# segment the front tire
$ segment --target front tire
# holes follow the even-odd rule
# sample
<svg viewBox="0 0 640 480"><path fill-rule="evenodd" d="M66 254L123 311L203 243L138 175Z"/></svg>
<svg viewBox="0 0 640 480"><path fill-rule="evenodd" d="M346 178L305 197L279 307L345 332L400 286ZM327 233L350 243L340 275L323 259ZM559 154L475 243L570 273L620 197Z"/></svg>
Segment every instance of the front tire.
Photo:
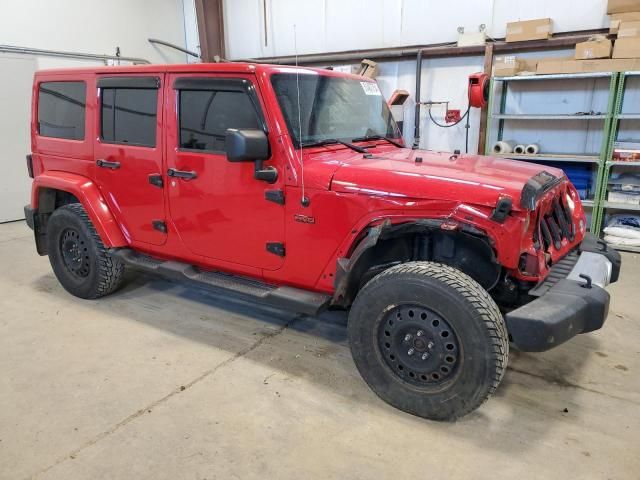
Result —
<svg viewBox="0 0 640 480"><path fill-rule="evenodd" d="M63 287L72 295L85 299L95 299L113 292L121 285L125 268L121 261L109 255L96 230L81 204L75 203L60 207L54 211L47 223L47 238L49 259L55 275Z"/></svg>
<svg viewBox="0 0 640 480"><path fill-rule="evenodd" d="M377 395L389 404L406 412L434 420L453 420L469 413L480 406L495 390L503 377L508 361L508 336L503 318L495 302L481 286L467 275L449 266L428 262L410 262L387 269L369 281L359 292L351 309L348 322L349 343L355 363L364 380Z"/></svg>

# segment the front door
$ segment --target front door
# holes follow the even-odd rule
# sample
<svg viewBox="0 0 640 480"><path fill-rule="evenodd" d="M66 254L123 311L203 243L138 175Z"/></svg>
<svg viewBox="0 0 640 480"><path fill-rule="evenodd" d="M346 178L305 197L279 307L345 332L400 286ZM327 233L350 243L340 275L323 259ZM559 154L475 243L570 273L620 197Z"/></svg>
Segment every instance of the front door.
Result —
<svg viewBox="0 0 640 480"><path fill-rule="evenodd" d="M98 77L98 138L94 150L96 162L96 180L109 207L118 221L126 237L135 245L143 246L147 244L160 245L166 241L164 202L162 183L163 163L162 133L163 128L161 75L145 76L118 76Z"/></svg>
<svg viewBox="0 0 640 480"><path fill-rule="evenodd" d="M284 207L280 204L266 199L267 191L277 191L283 188L283 175L281 171L277 183L270 184L254 179L254 162L232 163L225 158L225 133L228 128L266 128L261 101L254 84L255 78L249 75L218 76L186 75L173 75L168 77L167 118L176 118L176 128L167 130L167 168L181 175L168 177L169 208L172 221L186 247L195 254L225 262L270 270L277 270L283 264L283 253L278 247L284 239ZM280 170L277 160L273 157L264 164Z"/></svg>

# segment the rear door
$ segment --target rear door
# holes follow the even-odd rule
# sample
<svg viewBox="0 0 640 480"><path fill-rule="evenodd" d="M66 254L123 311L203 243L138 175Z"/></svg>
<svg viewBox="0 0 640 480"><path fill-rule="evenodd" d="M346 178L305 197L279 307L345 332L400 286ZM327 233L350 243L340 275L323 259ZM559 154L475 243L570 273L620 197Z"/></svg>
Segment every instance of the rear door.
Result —
<svg viewBox="0 0 640 480"><path fill-rule="evenodd" d="M162 245L166 240L166 230L162 176L163 168L163 134L162 85L164 74L127 76L100 76L97 81L98 93L98 134L94 150L96 165L96 179L105 199L127 238L134 244L145 244Z"/></svg>

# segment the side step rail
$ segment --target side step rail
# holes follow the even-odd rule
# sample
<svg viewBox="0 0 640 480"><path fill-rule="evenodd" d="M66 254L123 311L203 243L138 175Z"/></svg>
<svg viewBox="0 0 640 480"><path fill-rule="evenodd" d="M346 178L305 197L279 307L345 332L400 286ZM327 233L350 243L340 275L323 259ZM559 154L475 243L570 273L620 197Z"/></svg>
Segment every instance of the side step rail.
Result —
<svg viewBox="0 0 640 480"><path fill-rule="evenodd" d="M195 266L177 261L166 261L153 258L127 248L109 249L109 254L121 260L127 265L136 269L155 273L171 279L187 281L209 289L228 292L233 292L250 299L256 299L266 304L280 308L310 315L317 315L328 306L331 296L324 294L285 286L279 287L250 279L221 272L203 270Z"/></svg>

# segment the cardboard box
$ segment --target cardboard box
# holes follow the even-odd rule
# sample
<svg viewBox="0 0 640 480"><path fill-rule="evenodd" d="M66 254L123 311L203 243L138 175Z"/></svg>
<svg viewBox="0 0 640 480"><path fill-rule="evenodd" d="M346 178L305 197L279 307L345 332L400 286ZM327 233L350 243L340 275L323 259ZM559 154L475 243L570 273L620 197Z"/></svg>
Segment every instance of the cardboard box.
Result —
<svg viewBox="0 0 640 480"><path fill-rule="evenodd" d="M510 22L507 24L506 35L506 42L515 42L531 40L539 40L551 38L552 33L552 20L549 18L515 22Z"/></svg>
<svg viewBox="0 0 640 480"><path fill-rule="evenodd" d="M363 59L357 74L365 77L373 79L378 75L379 69L377 62L367 59Z"/></svg>
<svg viewBox="0 0 640 480"><path fill-rule="evenodd" d="M521 71L522 65L522 61L514 56L501 56L495 58L493 70L493 75L499 77L512 76L516 74Z"/></svg>
<svg viewBox="0 0 640 480"><path fill-rule="evenodd" d="M634 37L628 38L621 38L617 39L614 46L612 58L616 59L636 59L640 58L640 38Z"/></svg>
<svg viewBox="0 0 640 480"><path fill-rule="evenodd" d="M636 21L621 21L617 34L619 38L625 38L636 37L640 36L640 20ZM640 42L640 39L637 40Z"/></svg>
<svg viewBox="0 0 640 480"><path fill-rule="evenodd" d="M563 65L568 60L564 59L550 59L546 60L542 60L538 61L536 69L536 74L550 74L563 73Z"/></svg>
<svg viewBox="0 0 640 480"><path fill-rule="evenodd" d="M589 60L542 60L538 62L536 74L553 74L576 73L613 72L640 70L640 59L634 58L629 59L611 59Z"/></svg>
<svg viewBox="0 0 640 480"><path fill-rule="evenodd" d="M522 75L527 74L535 74L537 68L537 64L540 59L537 58L533 59L528 59L520 58L521 65L521 69L518 73Z"/></svg>
<svg viewBox="0 0 640 480"><path fill-rule="evenodd" d="M610 21L610 25L609 34L613 35L617 35L620 25L622 21L613 19Z"/></svg>
<svg viewBox="0 0 640 480"><path fill-rule="evenodd" d="M610 58L612 49L612 41L603 37L585 42L577 43L575 51L575 60L581 60L603 58Z"/></svg>
<svg viewBox="0 0 640 480"><path fill-rule="evenodd" d="M612 14L630 12L635 12L640 11L640 0L608 0L607 11L608 14Z"/></svg>
<svg viewBox="0 0 640 480"><path fill-rule="evenodd" d="M610 15L611 22L612 21L639 21L640 19L640 11L636 11L634 12L629 12L614 14Z"/></svg>

